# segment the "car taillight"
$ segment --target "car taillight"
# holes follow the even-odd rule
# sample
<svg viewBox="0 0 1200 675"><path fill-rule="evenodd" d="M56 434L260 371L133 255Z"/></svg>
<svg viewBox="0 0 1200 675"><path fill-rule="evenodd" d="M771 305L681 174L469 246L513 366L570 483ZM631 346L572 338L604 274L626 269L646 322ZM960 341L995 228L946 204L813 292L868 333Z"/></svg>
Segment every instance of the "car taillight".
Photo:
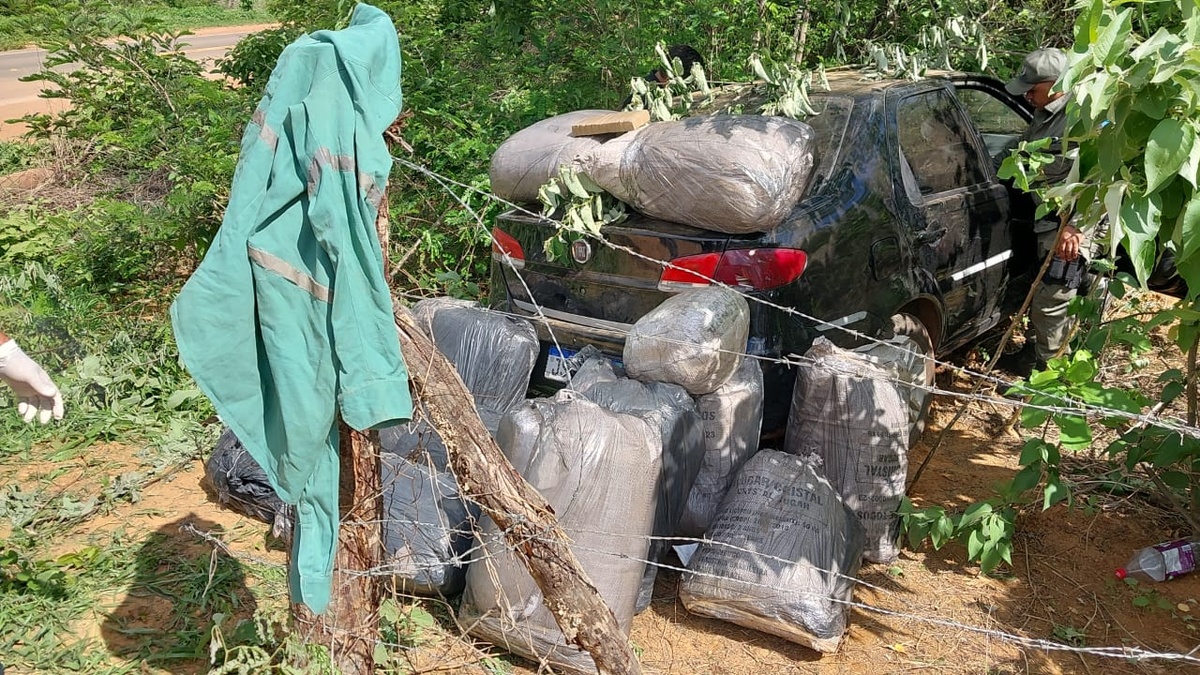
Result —
<svg viewBox="0 0 1200 675"><path fill-rule="evenodd" d="M659 280L659 289L664 290L676 290L690 286L707 285L713 276L720 259L720 253L703 254L683 257L672 260L669 265L665 266Z"/></svg>
<svg viewBox="0 0 1200 675"><path fill-rule="evenodd" d="M494 260L503 261L507 258L514 268L524 268L524 252L518 241L511 235L498 228L494 227L492 231L492 256Z"/></svg>
<svg viewBox="0 0 1200 675"><path fill-rule="evenodd" d="M759 290L771 289L791 283L801 276L806 267L807 255L803 250L785 248L732 249L721 254L709 253L683 257L671 261L671 267L665 267L658 285L659 289L667 291L710 284L709 278L731 286Z"/></svg>

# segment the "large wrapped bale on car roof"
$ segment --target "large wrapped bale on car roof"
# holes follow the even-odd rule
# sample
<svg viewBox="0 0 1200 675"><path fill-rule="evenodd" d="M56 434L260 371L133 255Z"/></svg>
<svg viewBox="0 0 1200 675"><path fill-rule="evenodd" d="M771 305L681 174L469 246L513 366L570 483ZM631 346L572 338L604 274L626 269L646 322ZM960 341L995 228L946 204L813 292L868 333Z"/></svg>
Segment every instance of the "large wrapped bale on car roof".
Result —
<svg viewBox="0 0 1200 675"><path fill-rule="evenodd" d="M587 361L572 380L572 388L608 410L635 415L660 430L663 457L654 530L655 539L651 543L648 560L635 611L640 613L650 605L658 566L652 563L659 562L670 549L669 538L676 536L679 522L703 458L701 419L695 402L685 389L677 385L658 382L645 383L618 376L608 360L601 357Z"/></svg>
<svg viewBox="0 0 1200 675"><path fill-rule="evenodd" d="M461 592L465 582L469 551L473 540L472 521L479 516L479 507L463 499L453 475L393 454L382 454L381 459L381 483L383 495L383 533L384 556L382 571L391 572L403 591L420 594L449 596Z"/></svg>
<svg viewBox="0 0 1200 675"><path fill-rule="evenodd" d="M757 452L762 424L764 397L764 386L762 369L758 359L746 358L730 380L715 391L697 398L703 433L703 456L700 468L688 497L685 509L678 528L680 534L687 537L701 537L708 529L724 497L737 473L748 459Z"/></svg>
<svg viewBox="0 0 1200 675"><path fill-rule="evenodd" d="M538 189L558 172L560 165L570 165L576 157L598 146L611 136L573 136L571 129L573 125L598 115L613 112L597 110L581 110L558 115L535 123L517 132L504 141L492 155L489 173L492 192L499 197L517 203L538 202Z"/></svg>
<svg viewBox="0 0 1200 675"><path fill-rule="evenodd" d="M572 551L614 615L621 629L628 635L653 525L661 460L660 431L634 416L606 410L575 392L564 390L551 399L532 399L509 413L502 421L496 441L513 466L548 502L572 544ZM539 589L516 553L507 546L494 522L484 516L481 527L482 557L471 564L458 619L472 635L522 656L575 672L596 673L591 656L565 640Z"/></svg>
<svg viewBox="0 0 1200 675"><path fill-rule="evenodd" d="M818 338L806 354L797 372L784 448L787 452L801 456L815 454L823 458L825 474L846 503L862 522L866 531L865 557L872 562L890 562L898 556L899 518L897 511L905 491L910 415L909 401L892 374L868 356L839 348L826 339Z"/></svg>
<svg viewBox="0 0 1200 675"><path fill-rule="evenodd" d="M822 652L835 652L848 624L848 605L862 557L864 529L819 470L819 457L802 458L769 449L755 453L738 474L704 540L691 557L681 581L679 595L688 611L776 635Z"/></svg>
<svg viewBox="0 0 1200 675"><path fill-rule="evenodd" d="M494 435L502 415L524 399L540 347L535 329L528 320L480 308L451 306L439 309L432 318L432 339L436 347L452 364L473 396L476 409L488 430Z"/></svg>
<svg viewBox="0 0 1200 675"><path fill-rule="evenodd" d="M692 395L701 396L714 391L726 382L741 364L749 331L749 309L747 301L740 294L721 286L707 286L674 295L646 314L634 324L625 342L623 360L628 376L639 380L665 382L681 385Z"/></svg>
<svg viewBox="0 0 1200 675"><path fill-rule="evenodd" d="M782 222L802 196L814 164L814 132L810 126L790 118L754 115L696 117L655 123L600 144L580 156L573 166L597 185L646 216L730 234L770 231Z"/></svg>

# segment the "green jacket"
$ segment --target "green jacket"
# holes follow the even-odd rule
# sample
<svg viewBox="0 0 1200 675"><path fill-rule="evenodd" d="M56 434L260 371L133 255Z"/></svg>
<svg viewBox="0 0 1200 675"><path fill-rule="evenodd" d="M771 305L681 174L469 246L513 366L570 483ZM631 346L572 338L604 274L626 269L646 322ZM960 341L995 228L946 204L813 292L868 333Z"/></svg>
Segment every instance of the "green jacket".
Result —
<svg viewBox="0 0 1200 675"><path fill-rule="evenodd" d="M208 253L171 306L173 324L181 358L222 418L266 471L281 499L298 507L290 578L293 599L321 614L328 605L338 525L338 413L355 430L391 426L411 417L411 401L374 225L392 163L382 133L401 111L400 56L397 32L388 16L372 6L359 4L347 29L305 35L284 50L242 140L241 153L223 223Z"/></svg>

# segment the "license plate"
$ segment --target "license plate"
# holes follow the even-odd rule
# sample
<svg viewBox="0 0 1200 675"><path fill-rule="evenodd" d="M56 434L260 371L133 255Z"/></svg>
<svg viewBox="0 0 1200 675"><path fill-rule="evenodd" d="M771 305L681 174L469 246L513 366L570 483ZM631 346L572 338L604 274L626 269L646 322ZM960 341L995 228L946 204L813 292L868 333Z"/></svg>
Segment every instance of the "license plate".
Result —
<svg viewBox="0 0 1200 675"><path fill-rule="evenodd" d="M577 353L577 350L563 349L551 346L549 349L544 375L546 379L566 384L568 383L572 374L570 368L569 359Z"/></svg>

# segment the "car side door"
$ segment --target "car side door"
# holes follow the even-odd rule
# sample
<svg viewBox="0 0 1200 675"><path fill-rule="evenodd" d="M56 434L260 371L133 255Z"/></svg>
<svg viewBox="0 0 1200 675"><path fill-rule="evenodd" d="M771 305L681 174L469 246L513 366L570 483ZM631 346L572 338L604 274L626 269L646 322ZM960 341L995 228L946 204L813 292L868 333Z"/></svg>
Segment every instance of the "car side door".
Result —
<svg viewBox="0 0 1200 675"><path fill-rule="evenodd" d="M902 207L910 214L912 251L919 265L932 277L944 309L944 348L963 342L994 324L997 319L1004 264L1012 252L993 253L993 239L1007 230L1008 202L1004 187L996 181L989 159L979 146L978 138L952 92L947 86L904 94L894 107L896 143L895 156L903 189L898 191Z"/></svg>

